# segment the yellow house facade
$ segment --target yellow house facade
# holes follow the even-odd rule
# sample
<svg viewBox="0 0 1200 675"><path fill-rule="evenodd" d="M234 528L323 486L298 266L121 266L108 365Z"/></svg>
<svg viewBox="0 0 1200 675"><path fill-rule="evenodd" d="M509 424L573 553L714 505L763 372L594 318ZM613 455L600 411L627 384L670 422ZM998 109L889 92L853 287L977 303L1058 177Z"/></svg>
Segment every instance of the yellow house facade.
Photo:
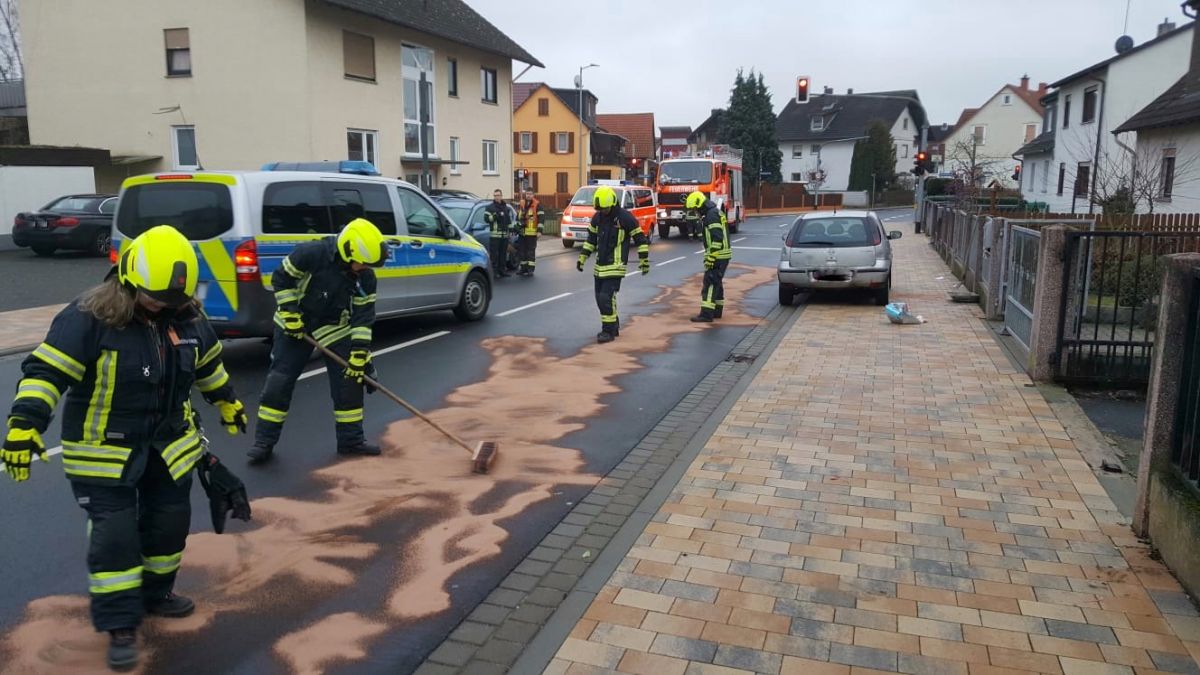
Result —
<svg viewBox="0 0 1200 675"><path fill-rule="evenodd" d="M513 166L519 176L516 188L527 187L538 194L572 194L590 178L623 178L623 139L595 126L596 97L587 90L582 91L583 123L581 128L579 110L580 92L575 89L558 89L539 83L518 106L513 113ZM580 175L580 154L584 160Z"/></svg>

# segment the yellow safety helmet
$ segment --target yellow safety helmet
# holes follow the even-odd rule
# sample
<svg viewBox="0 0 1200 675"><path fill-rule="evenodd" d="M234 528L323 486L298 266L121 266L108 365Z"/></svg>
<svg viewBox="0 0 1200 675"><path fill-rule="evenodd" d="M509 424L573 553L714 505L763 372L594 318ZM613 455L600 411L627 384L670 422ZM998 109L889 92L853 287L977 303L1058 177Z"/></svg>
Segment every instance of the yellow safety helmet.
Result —
<svg viewBox="0 0 1200 675"><path fill-rule="evenodd" d="M184 305L192 299L196 290L198 275L198 258L189 240L176 229L168 225L160 225L149 229L131 241L119 257L117 271L119 281L128 288L139 291L158 301L177 307Z"/></svg>
<svg viewBox="0 0 1200 675"><path fill-rule="evenodd" d="M348 263L355 262L374 267L382 266L385 258L385 243L383 235L374 224L364 218L357 218L346 225L339 234L337 238L337 248L342 259Z"/></svg>
<svg viewBox="0 0 1200 675"><path fill-rule="evenodd" d="M685 204L685 208L691 210L696 210L702 208L707 199L703 192L698 191L694 191L687 196Z"/></svg>
<svg viewBox="0 0 1200 675"><path fill-rule="evenodd" d="M609 208L615 206L617 202L617 197L615 192L611 187L605 186L601 186L595 191L594 198L594 207L597 209Z"/></svg>

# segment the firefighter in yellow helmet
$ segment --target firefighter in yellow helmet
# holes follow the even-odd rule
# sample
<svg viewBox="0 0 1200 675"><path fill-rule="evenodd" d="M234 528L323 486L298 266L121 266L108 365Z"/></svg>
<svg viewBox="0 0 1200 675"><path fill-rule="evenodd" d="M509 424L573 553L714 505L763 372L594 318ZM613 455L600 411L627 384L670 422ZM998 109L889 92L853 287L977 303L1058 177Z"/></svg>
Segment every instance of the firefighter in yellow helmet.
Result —
<svg viewBox="0 0 1200 675"><path fill-rule="evenodd" d="M617 295L626 273L626 262L631 241L638 245L639 269L643 275L649 273L649 242L636 219L629 212L617 205L616 193L611 187L602 186L596 189L593 197L595 212L589 225L588 236L576 267L581 273L589 256L595 251L596 259L593 267L595 280L595 295L601 316L601 330L597 335L597 342L604 343L612 341L619 336L619 319L617 309Z"/></svg>
<svg viewBox="0 0 1200 675"><path fill-rule="evenodd" d="M131 669L137 664L136 631L145 614L179 618L193 613L194 602L172 591L189 530L191 473L203 452L189 401L193 387L220 411L221 422L231 434L246 430L246 415L221 361L221 343L194 298L198 273L197 257L190 242L174 228L164 225L149 229L128 244L104 282L87 291L56 315L44 340L22 364L22 376L7 421L7 431L0 455L9 476L19 483L30 478L33 455L46 459L42 437L62 399L62 463L76 500L88 515L88 564L92 622L97 630L111 633L107 664L114 669Z"/></svg>
<svg viewBox="0 0 1200 675"><path fill-rule="evenodd" d="M702 227L705 246L704 264L705 270L701 296L701 309L698 315L690 319L694 322L711 322L716 318L721 318L724 306L723 278L732 256L725 216L719 207L702 192L696 191L688 195L684 204L689 214L694 215Z"/></svg>
<svg viewBox="0 0 1200 675"><path fill-rule="evenodd" d="M346 225L337 236L300 244L287 256L272 277L277 307L270 369L261 395L254 445L248 453L251 463L266 462L272 455L288 413L294 386L313 349L304 339L306 333L349 363L345 369L326 356L326 364L331 382L338 455L379 455L379 447L366 442L363 431L363 376L370 372L372 328L375 319L376 277L372 268L382 266L390 253L380 229L366 219L358 218Z"/></svg>

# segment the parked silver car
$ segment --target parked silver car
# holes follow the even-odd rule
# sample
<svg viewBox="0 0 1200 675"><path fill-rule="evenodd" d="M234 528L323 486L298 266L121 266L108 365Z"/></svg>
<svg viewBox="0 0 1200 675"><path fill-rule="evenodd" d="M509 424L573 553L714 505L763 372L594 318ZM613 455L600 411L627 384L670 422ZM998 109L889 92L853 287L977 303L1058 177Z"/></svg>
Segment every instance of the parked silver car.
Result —
<svg viewBox="0 0 1200 675"><path fill-rule="evenodd" d="M830 212L818 211L805 214L797 218L785 234L778 271L780 305L791 305L797 292L803 289L817 290L864 289L871 291L877 305L888 304L891 281L892 252L889 240L901 238L902 233L896 230L886 234L877 214L867 211L844 211Z"/></svg>

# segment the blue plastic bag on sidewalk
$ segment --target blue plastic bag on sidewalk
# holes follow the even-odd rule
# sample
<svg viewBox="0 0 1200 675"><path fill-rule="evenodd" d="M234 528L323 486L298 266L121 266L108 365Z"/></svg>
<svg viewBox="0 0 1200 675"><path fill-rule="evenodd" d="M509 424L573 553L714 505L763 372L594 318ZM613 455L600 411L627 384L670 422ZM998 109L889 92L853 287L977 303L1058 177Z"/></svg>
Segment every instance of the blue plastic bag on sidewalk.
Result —
<svg viewBox="0 0 1200 675"><path fill-rule="evenodd" d="M895 302L885 305L885 312L890 321L895 324L920 324L926 322L921 316L910 314L908 303Z"/></svg>

